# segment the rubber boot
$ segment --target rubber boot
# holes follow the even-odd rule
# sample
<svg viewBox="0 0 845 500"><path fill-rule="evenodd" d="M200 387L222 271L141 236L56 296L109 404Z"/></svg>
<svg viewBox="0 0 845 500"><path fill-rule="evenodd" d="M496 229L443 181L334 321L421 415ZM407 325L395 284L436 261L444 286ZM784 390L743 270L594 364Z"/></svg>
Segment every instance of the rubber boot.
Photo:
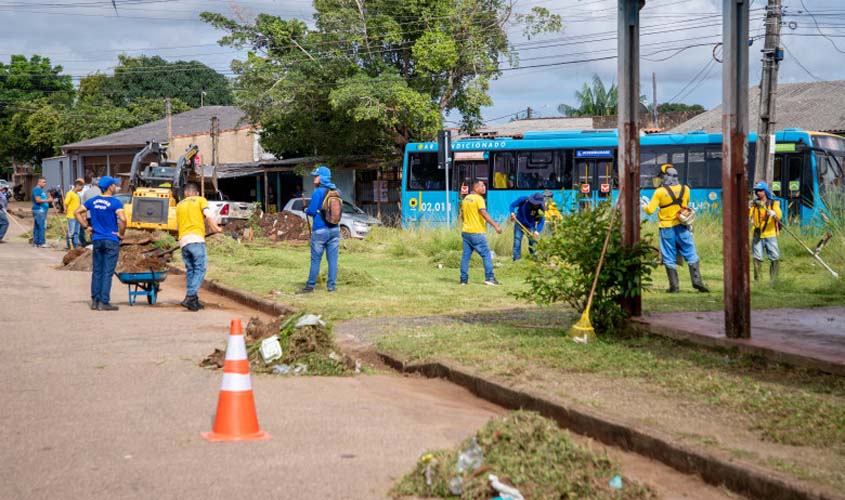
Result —
<svg viewBox="0 0 845 500"><path fill-rule="evenodd" d="M694 288L700 292L707 293L710 291L704 284L700 272L700 262L689 264L689 270L693 288Z"/></svg>
<svg viewBox="0 0 845 500"><path fill-rule="evenodd" d="M753 272L754 282L758 282L760 277L762 265L762 261L761 261L754 259L753 262Z"/></svg>
<svg viewBox="0 0 845 500"><path fill-rule="evenodd" d="M677 293L680 291L679 284L679 279L677 269L666 266L666 269L669 282L669 288L666 293Z"/></svg>
<svg viewBox="0 0 845 500"><path fill-rule="evenodd" d="M771 284L774 285L778 277L779 267L779 260L771 260L769 270Z"/></svg>

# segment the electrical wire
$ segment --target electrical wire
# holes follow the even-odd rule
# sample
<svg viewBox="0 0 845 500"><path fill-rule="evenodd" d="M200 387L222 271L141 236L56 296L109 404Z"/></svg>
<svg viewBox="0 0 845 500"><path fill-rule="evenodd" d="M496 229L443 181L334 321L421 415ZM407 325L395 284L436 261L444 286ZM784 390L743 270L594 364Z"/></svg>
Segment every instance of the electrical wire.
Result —
<svg viewBox="0 0 845 500"><path fill-rule="evenodd" d="M841 53L845 54L845 51L841 50L832 39L822 32L818 22L815 16L805 5L804 0L800 0L801 4L804 9L811 17L817 29L819 34L829 41L834 48L836 50Z"/></svg>

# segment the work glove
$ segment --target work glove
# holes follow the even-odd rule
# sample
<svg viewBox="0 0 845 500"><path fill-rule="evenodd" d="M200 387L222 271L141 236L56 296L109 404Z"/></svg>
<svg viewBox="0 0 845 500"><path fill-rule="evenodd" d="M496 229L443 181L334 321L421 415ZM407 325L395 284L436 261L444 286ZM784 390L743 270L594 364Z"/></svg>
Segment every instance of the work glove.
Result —
<svg viewBox="0 0 845 500"><path fill-rule="evenodd" d="M776 213L772 210L768 210L767 213L768 216L772 218L774 218L776 217Z"/></svg>
<svg viewBox="0 0 845 500"><path fill-rule="evenodd" d="M642 209L643 208L647 207L650 201L648 197L644 196L643 195L640 199L640 204Z"/></svg>
<svg viewBox="0 0 845 500"><path fill-rule="evenodd" d="M539 232L535 231L534 230L533 235L535 239L539 237Z"/></svg>
<svg viewBox="0 0 845 500"><path fill-rule="evenodd" d="M510 215L510 219L514 221L516 220L516 217L515 213L511 213Z"/></svg>

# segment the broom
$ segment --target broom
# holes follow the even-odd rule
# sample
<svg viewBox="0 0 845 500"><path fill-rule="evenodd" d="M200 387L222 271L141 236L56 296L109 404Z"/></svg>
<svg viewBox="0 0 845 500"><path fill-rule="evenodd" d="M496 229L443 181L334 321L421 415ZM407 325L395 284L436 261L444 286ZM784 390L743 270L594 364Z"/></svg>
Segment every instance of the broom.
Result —
<svg viewBox="0 0 845 500"><path fill-rule="evenodd" d="M574 341L580 343L587 343L591 340L595 340L595 331L590 321L589 314L596 287L614 224L616 213L616 209L612 208L611 216L608 229L600 255L595 275L585 309L577 323L570 328L568 335Z"/></svg>

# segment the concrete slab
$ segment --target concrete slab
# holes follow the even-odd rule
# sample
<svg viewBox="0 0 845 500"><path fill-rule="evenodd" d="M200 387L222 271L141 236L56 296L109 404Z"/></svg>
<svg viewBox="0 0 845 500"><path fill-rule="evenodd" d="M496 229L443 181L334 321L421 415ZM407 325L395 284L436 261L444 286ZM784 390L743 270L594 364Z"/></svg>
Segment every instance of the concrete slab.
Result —
<svg viewBox="0 0 845 500"><path fill-rule="evenodd" d="M811 309L776 309L756 310L751 312L751 339L728 339L724 332L724 315L723 311L666 313L649 315L631 320L634 327L642 331L705 345L734 349L749 353L761 355L771 360L845 376L845 307L836 306Z"/></svg>

